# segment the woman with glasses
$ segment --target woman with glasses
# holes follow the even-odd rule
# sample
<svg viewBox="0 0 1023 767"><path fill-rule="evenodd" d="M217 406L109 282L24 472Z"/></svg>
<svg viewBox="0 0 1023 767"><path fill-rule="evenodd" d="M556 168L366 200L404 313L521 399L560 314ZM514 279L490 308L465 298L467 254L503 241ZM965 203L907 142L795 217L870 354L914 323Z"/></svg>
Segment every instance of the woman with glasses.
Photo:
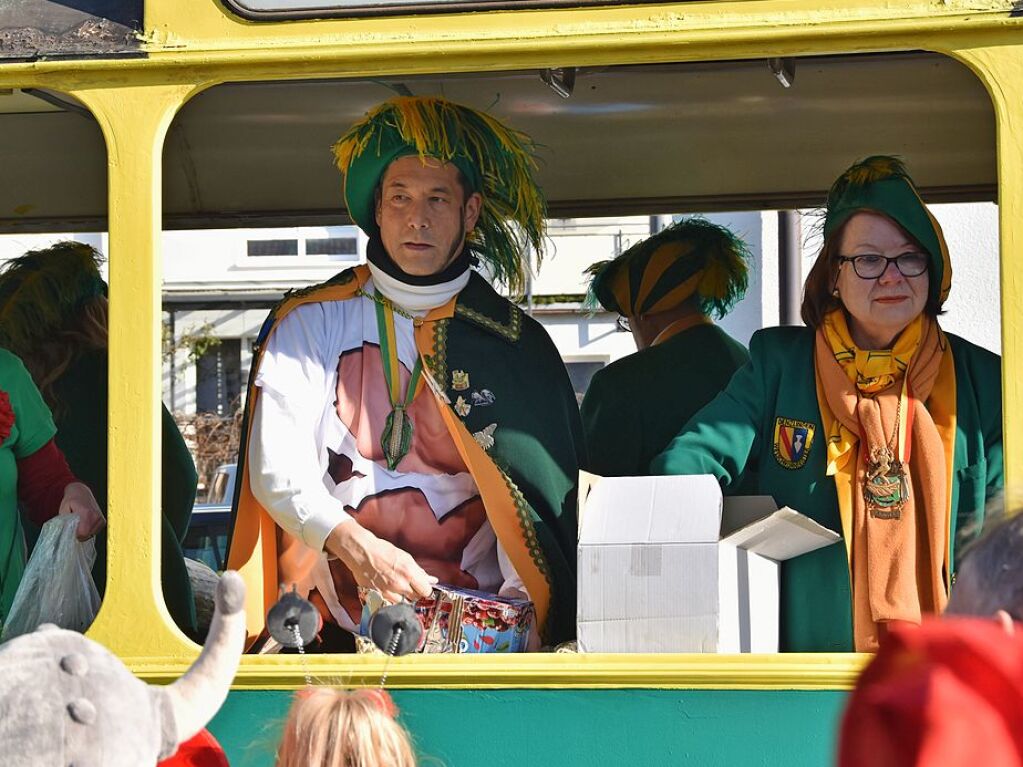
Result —
<svg viewBox="0 0 1023 767"><path fill-rule="evenodd" d="M773 328L756 333L750 343L751 362L736 374L726 390L697 414L650 466L653 474L714 474L727 490L749 466L758 470L759 491L843 534L844 545L834 545L782 563L781 648L790 651L872 651L893 623L919 623L923 614L940 613L946 606L959 543L980 531L986 501L1003 485L1000 362L999 357L940 329L938 317L951 285L951 266L941 228L921 200L903 164L892 157L871 157L845 171L829 191L822 250L806 282L802 311L806 328Z"/></svg>

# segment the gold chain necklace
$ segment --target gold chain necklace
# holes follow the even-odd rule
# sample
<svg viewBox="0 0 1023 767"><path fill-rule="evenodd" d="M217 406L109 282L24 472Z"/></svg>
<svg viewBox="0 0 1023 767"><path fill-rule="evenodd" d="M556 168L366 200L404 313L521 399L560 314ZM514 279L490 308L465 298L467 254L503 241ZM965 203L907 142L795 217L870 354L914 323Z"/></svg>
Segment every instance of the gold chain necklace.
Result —
<svg viewBox="0 0 1023 767"><path fill-rule="evenodd" d="M385 297L378 293L369 293L365 291L360 287L356 291L356 295L367 298L399 315L411 320L414 326L419 328L423 323L423 318L415 316L401 308Z"/></svg>
<svg viewBox="0 0 1023 767"><path fill-rule="evenodd" d="M903 392L898 401L893 433L887 444L877 445L870 448L863 487L865 503L870 516L879 519L900 519L902 511L907 501L909 489L906 469L899 457L898 447L903 403L905 400L905 384Z"/></svg>

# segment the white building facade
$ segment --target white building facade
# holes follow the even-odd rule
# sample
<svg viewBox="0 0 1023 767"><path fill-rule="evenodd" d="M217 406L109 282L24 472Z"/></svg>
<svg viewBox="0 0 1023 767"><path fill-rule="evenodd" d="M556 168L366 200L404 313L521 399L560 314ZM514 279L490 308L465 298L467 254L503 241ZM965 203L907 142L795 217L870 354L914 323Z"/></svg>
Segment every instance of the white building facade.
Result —
<svg viewBox="0 0 1023 767"><path fill-rule="evenodd" d="M236 230L166 231L163 243L165 324L180 346L191 337L214 336L220 341L192 360L188 348L179 348L164 365L164 399L169 408L179 413L212 412L227 415L244 390L253 344L270 305L288 290L313 284L365 259L365 237L351 226ZM603 312L590 316L580 305L586 286L584 271L591 263L613 257L671 220L663 217L551 220L549 251L522 305L548 329L580 393L596 369L635 350L631 335L618 329L617 317ZM954 271L952 292L941 321L944 328L998 353L1001 347L997 206L989 203L933 205L932 209L943 226L952 255ZM772 211L713 214L706 217L730 228L748 242L753 259L749 291L720 325L744 344L756 330L779 323L779 279L778 214ZM80 239L105 252L106 236L99 234L7 235L0 237L0 261L60 239ZM819 247L814 213L802 214L802 273L805 278Z"/></svg>

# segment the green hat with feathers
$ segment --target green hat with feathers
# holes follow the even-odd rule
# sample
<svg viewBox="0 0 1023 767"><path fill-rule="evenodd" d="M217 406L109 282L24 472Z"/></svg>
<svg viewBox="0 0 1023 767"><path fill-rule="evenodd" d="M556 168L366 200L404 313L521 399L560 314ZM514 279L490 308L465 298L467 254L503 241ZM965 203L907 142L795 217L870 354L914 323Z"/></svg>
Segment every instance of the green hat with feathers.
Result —
<svg viewBox="0 0 1023 767"><path fill-rule="evenodd" d="M894 156L877 155L869 157L851 166L838 178L829 191L824 226L824 238L828 238L857 212L873 211L886 215L919 242L930 256L928 275L930 293L938 298L939 307L947 298L950 292L952 271L948 249L941 227L922 200L903 162Z"/></svg>
<svg viewBox="0 0 1023 767"><path fill-rule="evenodd" d="M340 138L333 148L336 163L344 176L344 196L351 219L371 237L380 234L375 215L375 193L387 167L396 159L413 154L455 164L469 184L469 193L479 192L484 200L475 230L466 237L472 254L489 266L496 278L518 293L524 287L526 270L523 254L526 247L534 249L538 266L542 257L547 214L543 196L535 181L534 144L530 138L482 112L435 97L399 97L381 104Z"/></svg>
<svg viewBox="0 0 1023 767"><path fill-rule="evenodd" d="M748 283L748 265L751 259L746 243L729 230L699 216L683 219L631 247L615 259L595 263L585 271L592 277L585 305L592 310L601 305L605 310L627 316L659 313L674 308L694 295L698 295L701 312L721 318L744 296Z"/></svg>
<svg viewBox="0 0 1023 767"><path fill-rule="evenodd" d="M25 350L64 326L66 322L91 300L106 294L107 286L100 276L99 267L103 259L100 253L90 246L80 242L66 241L47 248L28 252L7 262L0 270L0 345L13 351Z"/></svg>

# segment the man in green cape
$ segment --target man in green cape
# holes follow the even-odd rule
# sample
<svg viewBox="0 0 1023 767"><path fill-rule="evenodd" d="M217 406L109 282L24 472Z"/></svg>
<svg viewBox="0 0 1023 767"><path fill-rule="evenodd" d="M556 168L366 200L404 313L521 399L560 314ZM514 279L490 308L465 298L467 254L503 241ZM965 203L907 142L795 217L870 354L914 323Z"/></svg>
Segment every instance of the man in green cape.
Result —
<svg viewBox="0 0 1023 767"><path fill-rule="evenodd" d="M748 252L745 243L728 230L696 216L680 221L628 249L616 259L595 264L587 271L593 275L588 302L627 318L639 351L612 363L594 375L581 406L589 470L604 476L645 476L650 460L663 450L694 413L719 393L748 358L747 350L711 321L710 314L722 318L746 292Z"/></svg>
<svg viewBox="0 0 1023 767"><path fill-rule="evenodd" d="M360 617L359 588L374 589L391 601L427 596L435 582L533 600L542 640L556 643L574 635L575 496L581 432L573 391L557 351L541 326L500 295L472 267L475 263L516 291L524 283L523 247L541 253L546 210L534 178L531 140L485 114L438 98L397 98L374 109L334 146L350 217L368 234L368 264L344 271L322 285L289 295L269 316L261 333L250 383L242 465L228 564L242 573L250 587L249 634L252 641L264 633L265 615L283 586L295 585L317 605L325 621L324 650L348 650Z"/></svg>

